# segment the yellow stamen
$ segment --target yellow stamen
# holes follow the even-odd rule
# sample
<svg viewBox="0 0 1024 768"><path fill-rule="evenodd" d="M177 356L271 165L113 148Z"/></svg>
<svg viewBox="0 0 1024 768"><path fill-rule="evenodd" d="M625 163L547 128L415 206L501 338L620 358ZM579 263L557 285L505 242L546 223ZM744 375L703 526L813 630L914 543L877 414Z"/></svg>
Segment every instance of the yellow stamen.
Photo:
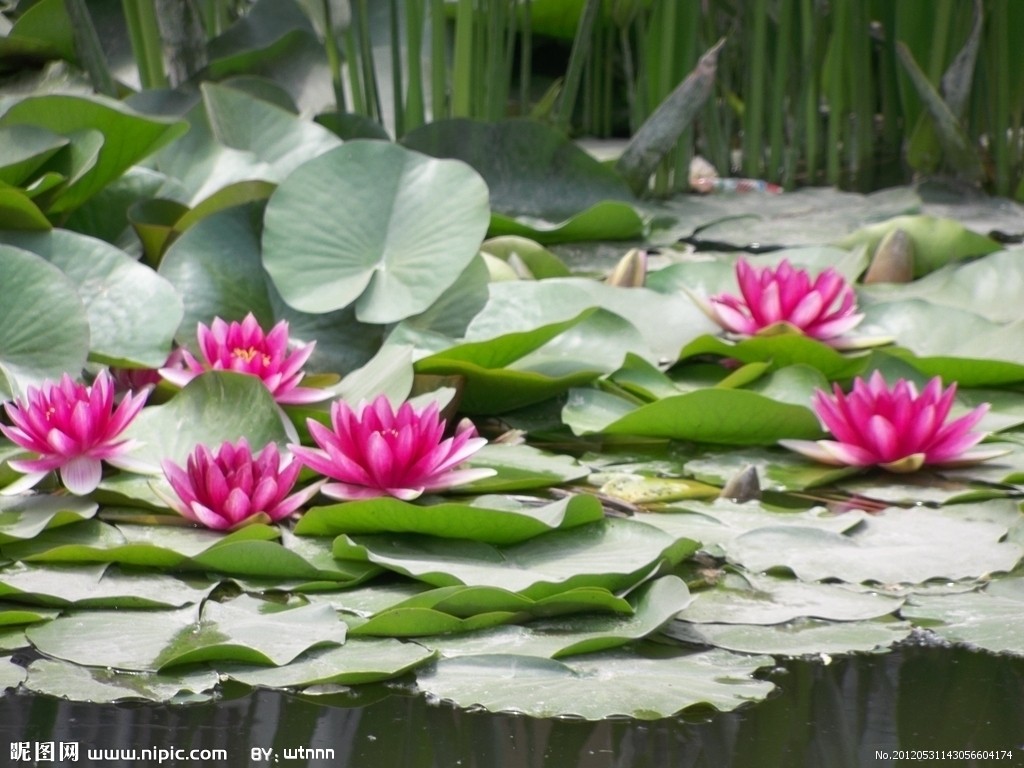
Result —
<svg viewBox="0 0 1024 768"><path fill-rule="evenodd" d="M258 350L251 345L248 349L236 348L232 349L232 355L243 360L247 363L252 363L257 357L261 357L264 365L269 366L271 362L271 357L267 354Z"/></svg>

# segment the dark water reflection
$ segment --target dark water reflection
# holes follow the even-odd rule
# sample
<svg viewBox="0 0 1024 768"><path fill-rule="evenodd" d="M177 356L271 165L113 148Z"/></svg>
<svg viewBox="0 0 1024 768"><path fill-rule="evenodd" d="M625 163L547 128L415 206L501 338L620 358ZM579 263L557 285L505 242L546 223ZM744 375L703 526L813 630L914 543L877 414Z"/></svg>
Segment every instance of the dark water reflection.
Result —
<svg viewBox="0 0 1024 768"><path fill-rule="evenodd" d="M356 700L337 700L329 705L265 690L217 703L174 707L146 705L82 705L43 696L9 694L0 699L0 763L7 764L8 742L78 742L80 760L63 764L157 766L157 760L89 760L88 749L226 749L227 760L203 759L203 765L349 766L359 768L696 768L803 766L818 768L898 765L989 766L1024 766L1024 660L956 649L908 646L886 655L839 658L830 663L789 662L772 676L780 691L766 702L731 713L643 722L626 720L595 723L545 720L458 710L413 696L376 689ZM981 750L1012 751L998 760L944 759L901 761L875 754L895 750ZM273 749L278 762L253 762L252 748ZM298 748L333 750L333 758L302 756ZM166 759L162 765L188 765L190 761Z"/></svg>

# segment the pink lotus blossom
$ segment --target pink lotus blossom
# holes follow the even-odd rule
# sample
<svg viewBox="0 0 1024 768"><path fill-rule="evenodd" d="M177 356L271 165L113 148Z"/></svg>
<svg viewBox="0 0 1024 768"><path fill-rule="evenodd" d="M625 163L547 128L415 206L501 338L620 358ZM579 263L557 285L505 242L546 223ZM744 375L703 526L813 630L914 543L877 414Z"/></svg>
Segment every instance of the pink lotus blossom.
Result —
<svg viewBox="0 0 1024 768"><path fill-rule="evenodd" d="M215 455L204 445L198 445L188 459L186 470L168 460L163 461L163 470L178 498L164 496L164 500L175 510L186 518L213 530L232 530L253 522L277 521L291 514L316 493L319 482L289 496L301 469L301 464L288 455L283 461L276 444L268 443L255 458L245 437L236 443L224 442Z"/></svg>
<svg viewBox="0 0 1024 768"><path fill-rule="evenodd" d="M445 426L435 402L419 412L406 402L395 412L385 395L380 395L369 406L364 403L354 410L342 401L333 402L331 409L332 430L312 419L307 420L310 433L321 449L289 446L302 462L315 471L337 481L325 484L322 489L325 495L344 500L368 499L388 495L405 500L415 499L425 492L441 490L493 475L495 471L488 469L455 469L458 465L486 444L486 440L479 437L471 422L463 420L452 437L443 438Z"/></svg>
<svg viewBox="0 0 1024 768"><path fill-rule="evenodd" d="M314 350L315 342L302 345L289 354L289 330L287 321L281 320L266 335L251 312L240 322L226 322L217 316L209 327L199 322L197 336L204 362L200 363L189 351L182 349L183 366L171 366L160 369L160 374L174 385L183 386L206 370L228 370L259 377L279 404L303 404L328 399L331 395L327 391L297 386L305 374L300 370Z"/></svg>
<svg viewBox="0 0 1024 768"><path fill-rule="evenodd" d="M710 297L707 308L714 320L729 332L749 336L773 331L781 327L789 327L811 337L834 345L836 339L854 327L863 319L863 315L856 312L856 299L853 289L837 271L831 268L825 270L812 281L807 271L793 267L785 258L774 267L755 268L741 257L736 263L736 273L741 295L723 293Z"/></svg>
<svg viewBox="0 0 1024 768"><path fill-rule="evenodd" d="M980 405L958 419L947 420L956 392L955 382L943 391L939 376L930 380L920 395L913 383L901 379L890 389L879 372L875 371L867 382L858 377L847 395L835 384L833 397L819 389L813 396L814 409L822 423L836 439L815 441L783 440L782 445L820 462L833 465L864 467L877 465L889 471L902 473L915 471L925 465L952 467L972 464L1004 454L1001 450L969 450L984 438L986 434L971 431L988 410L988 404Z"/></svg>
<svg viewBox="0 0 1024 768"><path fill-rule="evenodd" d="M38 458L11 460L8 465L26 476L5 489L5 494L32 488L48 471L59 470L62 483L75 495L89 494L98 486L102 473L102 460L127 470L137 467L125 454L136 445L136 441L116 439L142 409L148 394L148 390L133 395L129 392L115 408L113 379L102 370L90 387L76 382L66 373L59 383L47 381L39 388L29 387L24 401L4 405L13 426L0 425L0 429L6 437L21 447L39 454Z"/></svg>

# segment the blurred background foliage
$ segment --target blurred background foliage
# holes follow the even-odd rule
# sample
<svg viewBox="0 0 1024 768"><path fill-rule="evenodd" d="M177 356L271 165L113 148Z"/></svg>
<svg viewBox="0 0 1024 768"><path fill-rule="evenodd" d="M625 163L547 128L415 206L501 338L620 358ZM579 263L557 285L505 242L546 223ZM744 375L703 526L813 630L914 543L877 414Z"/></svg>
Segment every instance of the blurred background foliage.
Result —
<svg viewBox="0 0 1024 768"><path fill-rule="evenodd" d="M864 190L905 182L915 175L941 175L1024 201L1024 59L1012 54L1011 42L1024 27L1024 4L1013 0L403 0L0 0L0 97L79 86L121 98L137 90L195 89L199 82L227 80L316 120L344 138L388 135L398 139L428 122L454 117L491 121L527 116L554 125L575 138L619 139L618 153L675 90L679 104L667 117L671 142L648 186L656 195L686 189L689 163L695 153L707 158L720 174L764 179L789 187L824 184ZM697 62L719 41L725 41L701 67Z"/></svg>

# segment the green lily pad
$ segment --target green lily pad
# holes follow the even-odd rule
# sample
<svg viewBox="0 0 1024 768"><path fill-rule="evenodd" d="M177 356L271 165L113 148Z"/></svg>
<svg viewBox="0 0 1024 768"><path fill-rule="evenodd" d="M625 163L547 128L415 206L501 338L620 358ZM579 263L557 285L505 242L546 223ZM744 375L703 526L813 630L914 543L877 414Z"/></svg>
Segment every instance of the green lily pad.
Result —
<svg viewBox="0 0 1024 768"><path fill-rule="evenodd" d="M0 283L0 400L23 394L27 386L40 384L45 379L58 380L65 371L75 375L84 367L89 346L89 327L85 309L74 284L57 268L34 253L0 244L0 260L4 265L4 276Z"/></svg>
<svg viewBox="0 0 1024 768"><path fill-rule="evenodd" d="M71 606L97 608L175 608L200 602L209 592L213 585L194 586L180 579L160 573L125 571L103 565L54 565L42 566L18 563L0 571L0 598L53 606Z"/></svg>
<svg viewBox="0 0 1024 768"><path fill-rule="evenodd" d="M303 687L320 684L355 685L394 678L433 659L436 653L417 644L401 642L393 639L353 638L347 640L343 646L310 650L287 665L272 668L260 667L245 668L222 664L223 675L252 686L276 688Z"/></svg>
<svg viewBox="0 0 1024 768"><path fill-rule="evenodd" d="M208 371L194 379L166 404L146 407L125 431L122 436L139 440L142 444L132 451L133 458L147 464L157 471L162 461L167 459L183 466L197 444L204 444L215 450L225 441L235 441L245 436L254 451L271 442L284 443L287 439L280 410L261 380L254 376L226 371Z"/></svg>
<svg viewBox="0 0 1024 768"><path fill-rule="evenodd" d="M60 527L92 518L97 512L98 506L83 498L64 496L22 496L0 497L0 545L16 541L31 540L44 530Z"/></svg>
<svg viewBox="0 0 1024 768"><path fill-rule="evenodd" d="M12 603L0 604L0 647L8 650L26 645L23 634L20 630L15 630L12 634L8 634L9 628L53 619L59 614L59 610L25 606L18 606Z"/></svg>
<svg viewBox="0 0 1024 768"><path fill-rule="evenodd" d="M460 487L461 491L476 493L502 493L547 488L581 479L589 474L589 470L570 456L547 452L525 444L488 443L467 461L466 466L474 468L492 468L497 472L494 476L481 479Z"/></svg>
<svg viewBox="0 0 1024 768"><path fill-rule="evenodd" d="M849 378L862 372L866 365L867 355L842 354L828 345L799 333L788 332L774 335L756 336L736 341L729 341L718 336L703 335L681 349L680 358L684 360L695 356L711 354L747 363L756 362L768 362L774 369L798 364L806 365L816 369L829 379Z"/></svg>
<svg viewBox="0 0 1024 768"><path fill-rule="evenodd" d="M1024 380L1024 349L1016 342L1024 328L1024 318L1008 324L996 324L976 313L915 299L871 304L864 308L866 317L862 326L866 332L885 334L895 339L899 346L886 352L898 357L929 376L940 375L946 382L955 381L966 387L1000 386Z"/></svg>
<svg viewBox="0 0 1024 768"><path fill-rule="evenodd" d="M685 584L675 576L665 576L646 583L629 595L628 600L632 610L631 615L597 614L576 614L536 620L522 626L508 627L453 637L423 638L421 643L439 651L443 658L484 655L498 653L513 653L524 656L559 658L608 650L650 636L691 603L692 598Z"/></svg>
<svg viewBox="0 0 1024 768"><path fill-rule="evenodd" d="M186 126L184 122L142 115L122 103L97 95L86 96L58 94L45 94L26 98L10 107L0 118L0 125L7 126L25 125L41 127L51 132L71 138L73 148L76 142L75 133L90 131L107 138L98 151L95 163L61 192L49 209L50 213L64 213L73 210L136 163L186 132Z"/></svg>
<svg viewBox="0 0 1024 768"><path fill-rule="evenodd" d="M903 600L872 592L855 590L843 585L810 583L751 574L730 574L713 588L697 594L690 606L680 612L677 618L688 623L697 623L766 625L781 624L797 618L814 618L845 622L873 619L893 613L903 604Z"/></svg>
<svg viewBox="0 0 1024 768"><path fill-rule="evenodd" d="M770 443L783 438L797 435L812 438L822 435L818 420L809 407L810 396L817 379L791 370L781 372L791 380L787 382L787 397L795 396L797 390L806 390L805 405L794 405L750 390L718 388L707 388L668 397L637 407L631 402L600 390L574 389L562 413L563 421L577 434L627 435L741 445Z"/></svg>
<svg viewBox="0 0 1024 768"><path fill-rule="evenodd" d="M73 612L26 632L34 646L47 655L86 666L102 666L125 670L154 672L177 665L202 661L228 660L278 666L286 664L311 647L322 644L340 644L344 642L345 626L328 606L308 606L268 612L269 603L242 596L229 603L206 602L200 615L196 607L145 613L114 611Z"/></svg>
<svg viewBox="0 0 1024 768"><path fill-rule="evenodd" d="M25 668L17 665L9 657L0 662L0 691L16 688L25 680L26 674Z"/></svg>
<svg viewBox="0 0 1024 768"><path fill-rule="evenodd" d="M138 263L121 250L101 241L65 230L55 229L43 234L0 235L3 241L38 254L62 270L74 283L86 309L90 332L90 357L111 365L135 364L153 368L162 366L168 355L174 335L182 318L182 302L170 284L147 267Z"/></svg>
<svg viewBox="0 0 1024 768"><path fill-rule="evenodd" d="M489 237L513 236L528 238L544 244L567 243L590 240L610 241L619 240L628 240L640 237L644 228L644 220L634 207L624 202L604 201L594 204L582 211L563 220L551 221L523 215L512 217L493 212L488 233Z"/></svg>
<svg viewBox="0 0 1024 768"><path fill-rule="evenodd" d="M836 245L843 248L851 248L866 245L871 252L887 234L897 229L903 230L910 238L913 244L915 276L920 276L937 269L950 262L973 256L979 256L1000 250L1001 246L995 240L971 231L953 219L917 215L913 216L897 216L863 228L836 241Z"/></svg>
<svg viewBox="0 0 1024 768"><path fill-rule="evenodd" d="M888 509L883 513L863 519L859 526L844 534L796 526L765 527L742 534L724 545L729 559L752 571L763 571L778 567L788 568L804 581L837 578L848 582L917 583L940 578L950 579L977 578L985 574L1012 570L1024 554L1024 547L1003 541L1008 524L982 519L972 519L960 506L947 509Z"/></svg>
<svg viewBox="0 0 1024 768"><path fill-rule="evenodd" d="M794 526L804 529L814 529L837 534L853 529L864 519L865 513L855 510L836 515L820 507L798 512L781 512L768 510L762 503L755 501L740 503L717 498L714 502L689 501L669 506L661 512L641 515L637 518L646 524L654 526L677 538L687 538L701 543L703 550L723 545L744 533L764 528L775 528L783 526Z"/></svg>
<svg viewBox="0 0 1024 768"><path fill-rule="evenodd" d="M546 504L533 506L497 497L483 497L470 504L453 503L415 504L388 497L316 507L307 511L295 526L296 534L322 536L344 534L406 533L426 534L446 538L479 541L497 545L513 544L556 529L565 529L601 520L604 514L600 503L594 496L576 495Z"/></svg>
<svg viewBox="0 0 1024 768"><path fill-rule="evenodd" d="M425 536L340 536L335 540L334 555L343 560L368 561L436 586L468 585L501 587L535 599L583 586L595 586L613 590L625 588L636 583L663 561L681 558L690 551L675 551L673 539L655 528L629 520L609 519L569 530L546 533L519 544L498 548L484 543L461 540L442 540Z"/></svg>
<svg viewBox="0 0 1024 768"><path fill-rule="evenodd" d="M668 635L683 642L712 646L717 648L745 653L762 653L785 656L845 654L857 652L870 652L889 647L907 638L913 629L909 623L897 621L855 621L835 622L811 619L798 619L783 624L766 626L758 624L691 624L684 622L673 623L666 631Z"/></svg>
<svg viewBox="0 0 1024 768"><path fill-rule="evenodd" d="M71 700L101 704L137 700L160 702L195 702L209 699L219 680L216 671L200 670L181 675L132 672L120 672L112 669L88 668L56 659L38 659L29 666L25 687L34 692Z"/></svg>
<svg viewBox="0 0 1024 768"><path fill-rule="evenodd" d="M999 580L992 583L983 591L958 594L927 596L913 596L901 612L904 617L929 629L950 642L963 643L995 653L1009 653L1024 657L1024 578L1018 576Z"/></svg>
<svg viewBox="0 0 1024 768"><path fill-rule="evenodd" d="M490 711L511 711L535 717L575 716L594 721L618 715L647 721L667 717L692 706L703 705L727 712L749 702L764 700L774 688L772 683L752 678L754 671L774 663L770 656L749 657L717 650L708 652L681 654L673 658L645 658L622 651L606 652L564 662L548 659L505 654L469 656L442 660L417 674L417 685L422 691L465 708L481 707Z"/></svg>
<svg viewBox="0 0 1024 768"><path fill-rule="evenodd" d="M639 342L635 329L626 321L606 311L590 308L567 320L541 326L527 331L506 333L499 337L452 346L416 361L416 373L465 377L460 408L468 414L503 412L554 397L571 387L590 381L602 373L618 367L626 348Z"/></svg>
<svg viewBox="0 0 1024 768"><path fill-rule="evenodd" d="M482 179L461 163L429 158L394 145L373 141L354 141L303 164L280 185L268 203L263 234L263 263L284 300L300 311L320 314L355 304L356 317L363 322L382 323L394 322L426 310L456 279L477 253L487 225L487 189ZM337 199L345 202L330 216L321 215L320 200Z"/></svg>
<svg viewBox="0 0 1024 768"><path fill-rule="evenodd" d="M801 456L782 449L764 448L746 448L741 450L709 453L685 463L685 471L700 480L720 486L724 485L728 480L747 467L756 468L761 489L776 491L799 491L832 484L864 471L855 467L838 467L811 463Z"/></svg>

